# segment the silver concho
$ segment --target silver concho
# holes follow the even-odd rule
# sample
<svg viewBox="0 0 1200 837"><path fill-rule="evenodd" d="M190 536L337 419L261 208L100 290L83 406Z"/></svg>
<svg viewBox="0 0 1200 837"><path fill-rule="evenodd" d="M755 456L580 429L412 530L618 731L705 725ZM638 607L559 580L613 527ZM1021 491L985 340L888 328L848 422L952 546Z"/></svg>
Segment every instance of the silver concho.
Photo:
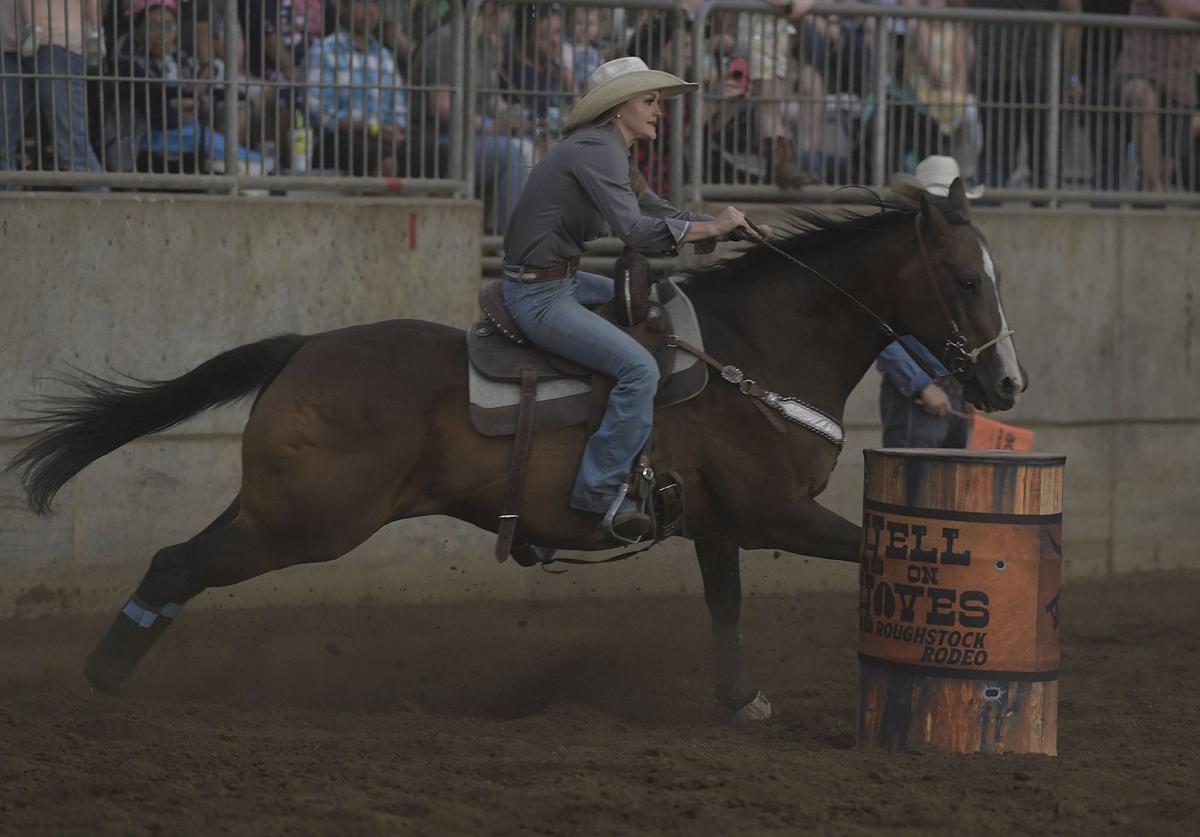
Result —
<svg viewBox="0 0 1200 837"><path fill-rule="evenodd" d="M740 384L744 378L744 374L738 367L727 365L721 369L721 375L723 379L732 384Z"/></svg>

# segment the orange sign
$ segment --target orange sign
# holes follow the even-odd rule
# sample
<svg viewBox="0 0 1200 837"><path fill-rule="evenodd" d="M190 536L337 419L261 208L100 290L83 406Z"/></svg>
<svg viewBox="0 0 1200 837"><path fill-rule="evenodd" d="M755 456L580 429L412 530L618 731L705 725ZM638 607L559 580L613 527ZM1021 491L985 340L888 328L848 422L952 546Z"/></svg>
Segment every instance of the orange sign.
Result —
<svg viewBox="0 0 1200 837"><path fill-rule="evenodd" d="M1034 435L1033 431L993 420L975 412L972 417L972 428L970 448L978 450L990 450L994 449L1020 451L1033 451Z"/></svg>
<svg viewBox="0 0 1200 837"><path fill-rule="evenodd" d="M1061 516L1015 515L928 511L866 502L860 570L859 653L882 662L948 676L1043 680L1056 678L1059 663L1058 608L1061 562Z"/></svg>

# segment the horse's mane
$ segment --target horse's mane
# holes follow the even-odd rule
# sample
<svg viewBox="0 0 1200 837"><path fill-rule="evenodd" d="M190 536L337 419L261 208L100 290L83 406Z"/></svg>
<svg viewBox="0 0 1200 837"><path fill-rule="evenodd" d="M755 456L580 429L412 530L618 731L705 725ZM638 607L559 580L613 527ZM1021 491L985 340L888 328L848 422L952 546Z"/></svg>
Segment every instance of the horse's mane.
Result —
<svg viewBox="0 0 1200 837"><path fill-rule="evenodd" d="M807 208L790 208L782 222L775 225L778 234L771 243L789 254L799 257L860 240L862 235L890 231L906 224L911 226L914 216L919 212L922 195L952 223L961 224L969 223L969 219L950 206L947 198L929 194L912 178L898 177L892 181L886 197L864 187L854 187L869 197L864 202L874 207L874 211L860 211L842 208L833 213ZM733 255L686 272L689 287L723 282L735 276L746 278L762 274L762 268L781 258L772 249L760 243L753 243Z"/></svg>

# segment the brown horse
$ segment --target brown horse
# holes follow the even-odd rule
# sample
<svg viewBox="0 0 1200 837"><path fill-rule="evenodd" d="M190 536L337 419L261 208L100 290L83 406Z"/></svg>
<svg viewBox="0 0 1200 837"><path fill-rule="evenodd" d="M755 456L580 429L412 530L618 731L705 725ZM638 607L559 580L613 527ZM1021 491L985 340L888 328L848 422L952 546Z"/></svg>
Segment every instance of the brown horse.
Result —
<svg viewBox="0 0 1200 837"><path fill-rule="evenodd" d="M307 336L285 335L229 350L172 381L115 383L92 377L77 382L78 394L52 402L33 419L42 429L8 467L20 471L33 509L44 514L57 490L89 463L139 436L163 430L207 408L259 393L244 432L242 489L223 514L194 538L157 551L142 581L88 661L84 671L96 690L115 692L186 602L208 588L225 586L298 563L329 561L347 553L389 522L425 515L450 515L495 532L510 465L512 439L480 436L468 421L464 332L441 325L402 319ZM983 346L1006 330L997 277L982 234L970 223L961 183L944 200L921 196L883 204L879 213L832 220L801 211L790 234L772 248L760 242L731 260L693 272L683 285L698 313L707 351L780 394L798 397L840 421L846 399L887 341L876 320L817 277L828 277L872 312L933 347L947 342L959 328L968 345ZM750 684L741 649L739 548L768 549L857 562L860 528L817 504L840 451L832 442L796 425L780 433L737 388L714 377L700 396L657 413L657 464L681 474L687 493L686 532L695 542L713 624L716 696L740 717L767 717L771 705ZM566 504L587 435L583 425L538 434L530 463L520 526L530 542L550 547L588 550L608 547L599 534L596 516L573 511ZM1007 409L1024 384L1009 337L960 363L970 400L985 409Z"/></svg>

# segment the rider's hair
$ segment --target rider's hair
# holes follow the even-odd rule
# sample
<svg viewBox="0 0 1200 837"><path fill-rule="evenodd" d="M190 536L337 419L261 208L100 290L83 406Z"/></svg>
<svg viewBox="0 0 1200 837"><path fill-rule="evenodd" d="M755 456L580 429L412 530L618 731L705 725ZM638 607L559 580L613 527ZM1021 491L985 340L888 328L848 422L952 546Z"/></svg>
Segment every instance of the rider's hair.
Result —
<svg viewBox="0 0 1200 837"><path fill-rule="evenodd" d="M622 106L617 105L585 124L574 126L563 134L564 139L576 132L584 129L603 126L609 124L620 110ZM647 181L635 162L630 168L630 174L631 188L639 201L643 198L648 189Z"/></svg>

